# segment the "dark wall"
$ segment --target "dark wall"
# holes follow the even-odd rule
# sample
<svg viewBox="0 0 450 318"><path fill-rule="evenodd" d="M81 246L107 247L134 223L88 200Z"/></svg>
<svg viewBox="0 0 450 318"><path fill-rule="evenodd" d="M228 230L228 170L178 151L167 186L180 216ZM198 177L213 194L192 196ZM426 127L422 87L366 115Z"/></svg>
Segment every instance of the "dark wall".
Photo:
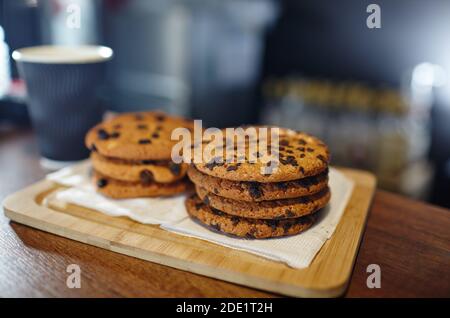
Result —
<svg viewBox="0 0 450 318"><path fill-rule="evenodd" d="M359 79L378 82L398 83L403 73L417 64L426 61L439 64L450 69L450 1L439 0L429 1L418 0L376 1L353 0L333 1L329 0L321 1L289 1L283 1L283 9L280 24L269 34L265 68L266 74L290 74L296 72L307 74L328 76L340 78ZM365 9L371 2L381 6L382 29L368 29L366 25L368 14Z"/></svg>
<svg viewBox="0 0 450 318"><path fill-rule="evenodd" d="M6 40L10 48L11 52L18 48L36 45L41 43L41 39L38 7L30 5L31 2L28 2L24 0L0 0L0 25L4 28ZM12 63L12 73L13 77L17 77L17 71L14 63Z"/></svg>

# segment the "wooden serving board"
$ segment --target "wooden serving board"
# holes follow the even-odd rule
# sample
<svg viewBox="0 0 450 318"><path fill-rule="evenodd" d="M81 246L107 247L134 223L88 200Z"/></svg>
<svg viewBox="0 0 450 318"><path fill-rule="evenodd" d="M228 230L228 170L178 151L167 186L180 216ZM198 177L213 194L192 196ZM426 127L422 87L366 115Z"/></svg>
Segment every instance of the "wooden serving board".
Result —
<svg viewBox="0 0 450 318"><path fill-rule="evenodd" d="M372 174L358 170L338 169L355 182L355 187L341 220L330 240L326 242L309 267L304 269L295 269L283 264L241 251L235 250L198 239L190 238L165 231L154 225L144 225L123 217L111 217L96 211L70 204L65 207L46 207L42 203L47 196L61 187L48 180L41 181L7 197L3 203L6 216L12 220L44 231L113 251L157 263L230 282L291 296L310 297L336 297L344 293L351 274L376 184L376 179Z"/></svg>

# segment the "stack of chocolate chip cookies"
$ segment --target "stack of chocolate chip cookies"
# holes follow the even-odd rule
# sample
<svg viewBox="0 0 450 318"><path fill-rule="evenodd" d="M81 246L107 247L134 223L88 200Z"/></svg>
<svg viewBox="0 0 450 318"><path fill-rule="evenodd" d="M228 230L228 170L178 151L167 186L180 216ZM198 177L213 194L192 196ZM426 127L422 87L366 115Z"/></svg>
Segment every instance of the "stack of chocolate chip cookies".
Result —
<svg viewBox="0 0 450 318"><path fill-rule="evenodd" d="M201 223L217 231L235 236L251 238L267 238L292 235L302 232L311 226L317 218L319 210L328 204L330 197L330 191L328 187L328 175L329 153L326 145L316 138L306 134L282 128L279 139L279 153L278 168L271 173L263 174L261 168L265 165L262 161L252 162L248 158L248 143L245 147L246 161L235 163L229 163L225 160L206 163L193 163L188 170L188 176L196 187L196 193L187 199L186 206L191 217Z"/></svg>
<svg viewBox="0 0 450 318"><path fill-rule="evenodd" d="M186 191L190 183L185 177L187 169L187 164L174 164L171 159L171 149L177 142L171 140L172 130L179 127L193 129L193 122L179 117L169 116L160 112L141 112L139 113L125 113L103 122L94 127L88 132L85 142L91 151L91 159L93 167L93 178L99 192L109 197L118 199L127 198L165 196L173 195Z"/></svg>

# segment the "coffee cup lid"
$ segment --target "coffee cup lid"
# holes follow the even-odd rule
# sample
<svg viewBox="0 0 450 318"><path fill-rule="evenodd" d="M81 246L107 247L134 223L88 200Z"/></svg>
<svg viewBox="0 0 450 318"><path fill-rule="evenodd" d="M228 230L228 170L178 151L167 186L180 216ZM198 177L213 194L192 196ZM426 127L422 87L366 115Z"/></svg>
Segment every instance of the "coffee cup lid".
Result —
<svg viewBox="0 0 450 318"><path fill-rule="evenodd" d="M24 62L50 64L80 64L101 62L111 59L113 55L113 51L110 47L89 45L75 46L65 46L47 45L45 46L39 46L23 48L14 51L12 56L15 61Z"/></svg>

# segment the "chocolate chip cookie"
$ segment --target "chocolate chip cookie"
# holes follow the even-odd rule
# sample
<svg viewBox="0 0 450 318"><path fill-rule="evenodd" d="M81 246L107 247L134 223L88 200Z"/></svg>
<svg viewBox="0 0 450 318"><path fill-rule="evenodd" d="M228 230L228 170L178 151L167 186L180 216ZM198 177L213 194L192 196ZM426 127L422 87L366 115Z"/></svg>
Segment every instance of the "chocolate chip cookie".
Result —
<svg viewBox="0 0 450 318"><path fill-rule="evenodd" d="M192 185L188 180L184 179L169 183L157 183L152 181L146 182L127 182L113 179L95 171L93 171L93 182L98 192L111 198L120 199L144 197L148 197L171 196L192 190Z"/></svg>
<svg viewBox="0 0 450 318"><path fill-rule="evenodd" d="M312 195L302 197L269 201L253 202L240 201L222 197L210 192L199 186L196 186L196 192L201 200L207 205L231 215L248 218L265 219L281 219L296 218L310 214L324 207L330 201L330 192L328 187Z"/></svg>
<svg viewBox="0 0 450 318"><path fill-rule="evenodd" d="M257 202L293 198L310 195L318 192L327 187L328 181L328 169L315 176L308 177L301 179L291 181L266 183L242 181L234 181L210 176L199 171L192 165L188 168L188 176L192 182L208 191L222 197L243 201L252 202Z"/></svg>
<svg viewBox="0 0 450 318"><path fill-rule="evenodd" d="M154 181L160 183L170 183L182 179L186 174L188 166L187 164L176 164L169 160L162 160L158 161L152 160L127 160L104 157L95 152L92 152L90 158L95 170L102 174L118 180L133 182L143 181L142 182Z"/></svg>
<svg viewBox="0 0 450 318"><path fill-rule="evenodd" d="M171 140L172 131L177 128L186 128L192 131L194 126L192 121L180 117L170 116L161 112L153 112L125 113L103 122L92 128L87 134L85 141L87 147L105 157L129 160L169 160L171 156L172 147L178 142Z"/></svg>
<svg viewBox="0 0 450 318"><path fill-rule="evenodd" d="M259 158L264 155L260 153L250 153L254 148L248 140L241 145L244 149L244 154L239 154L237 150L239 146L237 144L232 157L227 155L227 144L222 145L222 156L218 156L213 158L207 162L194 163L195 167L201 172L208 175L219 178L237 181L249 181L265 183L270 182L278 182L295 180L319 174L327 169L330 159L328 148L323 142L316 138L305 133L295 131L287 129L280 128L279 143L278 151L277 151L269 146L268 152L279 156L277 161L272 160L264 162L264 160L249 160L253 157ZM277 169L269 168L274 166L276 163ZM228 163L230 160L235 162Z"/></svg>
<svg viewBox="0 0 450 318"><path fill-rule="evenodd" d="M202 224L207 226L211 229L227 234L244 238L257 239L272 238L297 234L311 227L317 217L317 214L311 214L300 218L276 220L252 219L229 215L219 210L212 208L206 204L196 195L193 195L187 199L185 204L189 215Z"/></svg>

